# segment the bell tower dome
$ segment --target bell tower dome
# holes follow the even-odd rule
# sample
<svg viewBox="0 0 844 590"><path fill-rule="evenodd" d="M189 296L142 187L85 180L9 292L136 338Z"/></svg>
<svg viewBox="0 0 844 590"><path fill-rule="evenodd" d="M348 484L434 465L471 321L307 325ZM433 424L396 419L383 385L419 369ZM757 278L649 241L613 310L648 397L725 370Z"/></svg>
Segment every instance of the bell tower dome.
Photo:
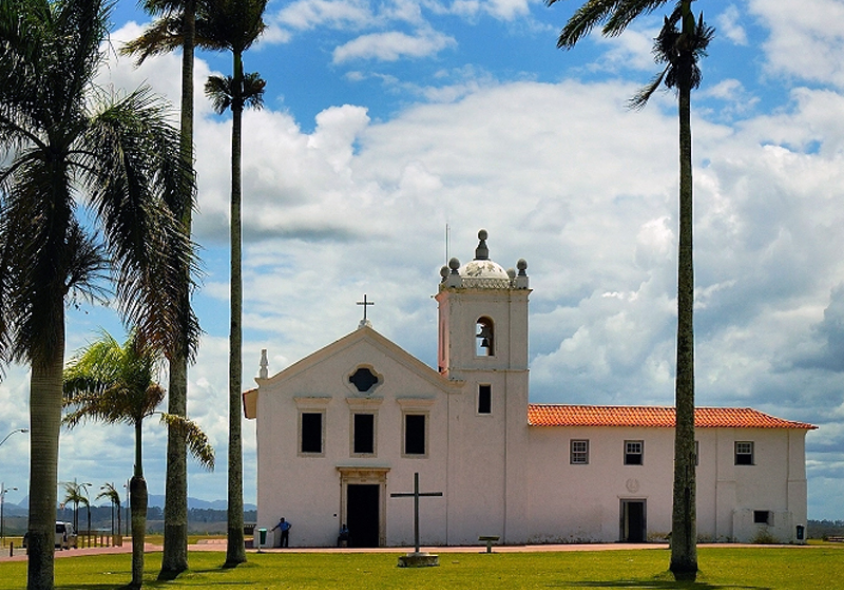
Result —
<svg viewBox="0 0 844 590"><path fill-rule="evenodd" d="M518 260L517 269L506 270L489 258L488 232L482 229L478 233L479 242L473 260L463 265L454 257L441 270L441 282L436 296L439 306L439 330L438 363L440 372L452 379L468 379L471 372L508 371L526 371L528 364L528 312L529 280L526 273L527 263L523 260Z"/></svg>

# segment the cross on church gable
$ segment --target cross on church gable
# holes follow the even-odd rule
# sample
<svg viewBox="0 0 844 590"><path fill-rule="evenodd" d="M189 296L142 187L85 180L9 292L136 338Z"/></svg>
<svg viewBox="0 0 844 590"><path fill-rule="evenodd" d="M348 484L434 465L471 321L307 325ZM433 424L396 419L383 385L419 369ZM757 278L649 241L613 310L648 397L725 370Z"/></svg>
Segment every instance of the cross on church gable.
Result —
<svg viewBox="0 0 844 590"><path fill-rule="evenodd" d="M419 474L417 471L414 475L414 491L405 493L392 493L391 497L414 497L414 530L415 550L416 554L420 553L419 516L419 497L439 497L443 496L443 492L419 492Z"/></svg>
<svg viewBox="0 0 844 590"><path fill-rule="evenodd" d="M374 306L376 302L367 301L367 296L368 295L364 294L362 302L356 302L357 305L363 306L363 317L362 324L365 324L367 320L367 306Z"/></svg>

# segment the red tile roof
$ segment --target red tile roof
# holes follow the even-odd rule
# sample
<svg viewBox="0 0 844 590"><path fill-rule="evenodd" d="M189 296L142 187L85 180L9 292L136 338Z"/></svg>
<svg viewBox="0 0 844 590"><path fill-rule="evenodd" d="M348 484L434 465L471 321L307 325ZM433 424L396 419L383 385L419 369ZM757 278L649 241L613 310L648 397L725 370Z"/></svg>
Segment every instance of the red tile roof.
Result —
<svg viewBox="0 0 844 590"><path fill-rule="evenodd" d="M528 421L530 426L584 426L673 428L675 424L675 412L673 407L635 406L609 406L528 404ZM699 428L732 428L817 429L815 425L777 418L750 408L724 408L698 407L695 411L695 426Z"/></svg>

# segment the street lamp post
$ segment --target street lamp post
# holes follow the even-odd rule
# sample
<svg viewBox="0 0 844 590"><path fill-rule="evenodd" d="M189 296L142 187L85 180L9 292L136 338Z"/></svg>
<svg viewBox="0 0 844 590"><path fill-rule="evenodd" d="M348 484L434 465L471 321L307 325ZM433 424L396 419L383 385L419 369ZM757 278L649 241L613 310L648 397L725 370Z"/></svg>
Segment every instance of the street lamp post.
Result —
<svg viewBox="0 0 844 590"><path fill-rule="evenodd" d="M4 443L13 435L20 432L21 433L28 433L29 431L28 429L24 428L20 428L15 430L14 430L7 434L0 442L0 447Z"/></svg>
<svg viewBox="0 0 844 590"><path fill-rule="evenodd" d="M0 483L0 546L5 546L4 514L4 509L5 495L8 491L17 490L16 487L6 489L4 485L1 481ZM27 433L30 431L25 428L19 428L8 433L0 442L0 447L13 435L17 433Z"/></svg>
<svg viewBox="0 0 844 590"><path fill-rule="evenodd" d="M18 487L6 488L3 482L0 482L0 546L5 547L4 513L4 506L5 496L8 491L16 491Z"/></svg>

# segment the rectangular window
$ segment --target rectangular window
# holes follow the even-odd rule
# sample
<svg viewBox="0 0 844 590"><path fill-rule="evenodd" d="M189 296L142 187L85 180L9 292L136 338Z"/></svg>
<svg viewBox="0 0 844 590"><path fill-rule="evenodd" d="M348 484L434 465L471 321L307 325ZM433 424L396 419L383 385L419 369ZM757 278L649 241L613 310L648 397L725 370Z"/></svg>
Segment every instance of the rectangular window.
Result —
<svg viewBox="0 0 844 590"><path fill-rule="evenodd" d="M479 385L478 394L478 401L477 410L478 414L491 414L492 407L491 409L492 398L491 385Z"/></svg>
<svg viewBox="0 0 844 590"><path fill-rule="evenodd" d="M754 524L761 524L768 525L772 524L771 512L767 511L758 510L754 510L753 515L754 520Z"/></svg>
<svg viewBox="0 0 844 590"><path fill-rule="evenodd" d="M737 441L735 444L735 465L754 465L754 443L749 441Z"/></svg>
<svg viewBox="0 0 844 590"><path fill-rule="evenodd" d="M589 464L589 440L570 440L570 464Z"/></svg>
<svg viewBox="0 0 844 590"><path fill-rule="evenodd" d="M643 465L643 453L644 441L625 441L625 446L624 465Z"/></svg>
<svg viewBox="0 0 844 590"><path fill-rule="evenodd" d="M422 414L405 414L404 435L404 455L426 455L426 415Z"/></svg>
<svg viewBox="0 0 844 590"><path fill-rule="evenodd" d="M301 453L320 454L323 452L323 413L302 412L301 417L301 434L300 447Z"/></svg>
<svg viewBox="0 0 844 590"><path fill-rule="evenodd" d="M353 454L366 454L371 455L375 453L375 415L367 413L353 414Z"/></svg>
<svg viewBox="0 0 844 590"><path fill-rule="evenodd" d="M695 466L699 466L699 441L695 440L694 450L694 454Z"/></svg>

